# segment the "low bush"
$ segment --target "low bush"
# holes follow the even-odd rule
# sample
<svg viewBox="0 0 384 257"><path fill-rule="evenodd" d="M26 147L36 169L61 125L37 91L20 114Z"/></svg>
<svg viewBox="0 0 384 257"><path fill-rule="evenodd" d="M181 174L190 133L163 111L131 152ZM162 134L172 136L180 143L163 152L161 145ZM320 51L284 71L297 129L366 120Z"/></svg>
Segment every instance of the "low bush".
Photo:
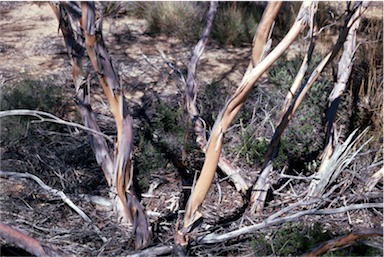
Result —
<svg viewBox="0 0 384 257"><path fill-rule="evenodd" d="M8 110L25 109L45 111L53 114L62 117L64 112L65 102L64 95L61 89L55 86L42 81L34 80L30 80L26 79L14 84L6 85L2 86L0 100L0 110L3 111ZM25 116L14 116L12 117L5 117L1 118L1 134L4 135L0 138L8 142L13 141L26 134L29 122L31 121L31 117ZM43 125L47 127L57 126L53 124L47 124Z"/></svg>
<svg viewBox="0 0 384 257"><path fill-rule="evenodd" d="M174 36L184 41L190 42L194 42L198 40L204 25L203 21L205 12L208 4L199 2L152 2L146 4L144 7L143 18L145 18L148 23L148 28L150 33L164 33L168 35Z"/></svg>

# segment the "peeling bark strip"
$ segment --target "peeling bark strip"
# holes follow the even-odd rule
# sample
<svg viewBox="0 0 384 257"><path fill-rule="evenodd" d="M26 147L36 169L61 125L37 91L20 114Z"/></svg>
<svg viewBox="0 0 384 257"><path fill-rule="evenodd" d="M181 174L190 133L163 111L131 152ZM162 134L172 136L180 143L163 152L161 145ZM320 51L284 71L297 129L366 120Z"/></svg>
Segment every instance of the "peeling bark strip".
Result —
<svg viewBox="0 0 384 257"><path fill-rule="evenodd" d="M119 198L115 206L119 216L118 219L122 224L129 223L133 224L133 229L135 236L135 248L140 249L147 246L150 242L152 236L144 209L136 197L131 191L133 167L132 166L132 144L133 140L132 125L132 119L128 112L127 104L123 95L121 86L112 64L112 62L104 43L102 35L102 22L101 18L96 18L94 2L82 2L81 6L82 10L82 26L85 36L85 45L94 68L109 102L117 127L117 142L115 148L115 153L114 166L112 180L112 189L117 191Z"/></svg>
<svg viewBox="0 0 384 257"><path fill-rule="evenodd" d="M96 122L96 118L91 107L89 85L88 88L83 74L82 61L85 51L85 49L81 31L77 21L81 18L81 9L73 2L66 2L61 4L50 2L50 4L55 14L59 21L59 28L62 32L64 37L71 65L71 73L75 86L77 103L80 109L80 113L85 126L95 131L102 132ZM93 151L94 151L97 162L102 168L103 172L109 186L111 186L111 182L113 166L112 156L105 139L101 135L97 135L93 133L88 133Z"/></svg>
<svg viewBox="0 0 384 257"><path fill-rule="evenodd" d="M282 1L277 1L275 2L269 2L259 24L253 40L252 57L248 67L246 73L250 72L265 56L269 49L271 45L270 39L275 19L282 4Z"/></svg>
<svg viewBox="0 0 384 257"><path fill-rule="evenodd" d="M351 12L347 15L345 24L339 35L339 37L331 52L321 61L313 72L308 80L301 88L299 92L283 116L272 138L269 146L267 150L266 157L260 177L254 185L251 200L253 202L252 211L259 212L263 209L268 189L270 185L268 181L269 175L273 169L273 161L278 151L278 146L282 135L289 122L292 118L297 109L303 100L306 94L325 68L336 56L343 45L346 39L350 29L355 22L368 7L367 3L360 3L362 2L356 4Z"/></svg>
<svg viewBox="0 0 384 257"><path fill-rule="evenodd" d="M200 116L200 114L196 104L197 95L196 76L197 64L205 48L212 29L213 23L217 12L218 2L214 1L211 1L209 10L207 14L207 21L202 34L192 53L191 59L188 64L188 70L187 81L183 80L185 83L186 108L193 128L196 136L196 142L204 153L206 153L207 140L206 137L206 130L203 119ZM220 156L218 164L220 168L229 178L234 183L236 190L245 194L250 186L248 182L240 175L239 169L233 166L224 156Z"/></svg>
<svg viewBox="0 0 384 257"><path fill-rule="evenodd" d="M122 225L132 224L135 237L135 248L140 249L148 245L152 236L143 206L131 191L132 181L132 143L133 139L132 126L132 119L128 112L127 105L123 96L121 87L102 37L102 20L96 18L94 2L83 2L80 7L74 2L60 4L50 3L59 21L59 26L64 36L72 66L72 74L77 93L77 99L83 121L86 126L96 131L100 131L90 105L90 93L83 75L82 60L84 53L84 43L89 55L90 59L109 102L116 123L118 136L114 151L110 150L104 138L99 135L89 133L98 164L102 167L104 174L111 189L111 197L115 199L114 208L118 215L118 220ZM84 32L83 36L77 23L78 21ZM71 14L72 22L68 13Z"/></svg>
<svg viewBox="0 0 384 257"><path fill-rule="evenodd" d="M360 23L361 17L358 11L356 12L353 20L355 20L349 31L345 42L343 46L343 52L338 65L338 72L334 87L328 99L328 108L326 114L326 144L322 156L322 162L316 175L322 180L327 181L327 178L320 174L334 169L329 166L336 146L337 145L338 137L336 133L336 127L335 120L341 97L345 90L352 70L354 55L356 50L356 33ZM313 179L309 187L308 197L316 197L321 194L324 188L322 188L320 181Z"/></svg>
<svg viewBox="0 0 384 257"><path fill-rule="evenodd" d="M212 131L207 147L207 151L205 161L199 178L189 200L185 216L184 225L184 230L188 230L194 222L197 216L199 207L202 203L211 185L218 163L222 147L224 134L239 111L250 93L256 81L276 60L289 46L306 25L308 21L308 9L311 5L310 2L304 2L300 10L299 15L296 21L289 32L276 48L261 61L260 63L245 74L238 88L234 94L224 106L219 114ZM269 17L269 12L277 14L274 8L267 8L263 17ZM264 48L265 44L260 47Z"/></svg>
<svg viewBox="0 0 384 257"><path fill-rule="evenodd" d="M205 129L202 121L201 121L199 112L196 103L197 92L195 79L196 77L196 71L198 62L206 46L210 34L212 29L213 22L215 18L217 11L218 4L216 1L212 1L207 15L207 22L201 37L194 49L189 63L188 64L188 72L186 84L186 104L188 113L197 137L196 141L203 150L207 142L205 134Z"/></svg>

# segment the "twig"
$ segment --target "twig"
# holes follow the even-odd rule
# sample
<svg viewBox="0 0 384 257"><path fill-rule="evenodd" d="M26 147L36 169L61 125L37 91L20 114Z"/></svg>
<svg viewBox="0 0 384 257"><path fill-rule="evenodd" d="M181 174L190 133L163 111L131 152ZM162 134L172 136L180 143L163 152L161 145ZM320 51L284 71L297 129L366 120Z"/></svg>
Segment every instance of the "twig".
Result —
<svg viewBox="0 0 384 257"><path fill-rule="evenodd" d="M50 122L74 127L82 129L96 134L102 136L106 139L111 143L113 143L114 142L112 138L98 131L89 128L80 124L79 124L72 122L66 121L50 113L36 110L20 109L16 109L18 110L12 110L0 111L0 118L8 116L32 116L37 118L41 120L37 121L32 121L32 123L41 122ZM44 116L48 117L50 118L44 118Z"/></svg>
<svg viewBox="0 0 384 257"><path fill-rule="evenodd" d="M3 177L15 177L28 178L33 180L39 184L43 189L57 196L60 196L63 201L67 204L86 221L92 224L92 220L78 207L66 196L64 192L52 188L45 184L41 179L36 176L29 173L25 173L11 172L0 170L0 176Z"/></svg>

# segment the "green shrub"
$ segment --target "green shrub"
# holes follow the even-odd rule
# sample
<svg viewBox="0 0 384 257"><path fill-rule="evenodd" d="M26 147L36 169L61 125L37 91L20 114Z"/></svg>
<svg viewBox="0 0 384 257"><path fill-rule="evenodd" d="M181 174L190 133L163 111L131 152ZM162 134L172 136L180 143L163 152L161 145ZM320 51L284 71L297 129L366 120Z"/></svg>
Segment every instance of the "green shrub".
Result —
<svg viewBox="0 0 384 257"><path fill-rule="evenodd" d="M163 33L174 36L186 42L195 43L199 38L205 23L206 13L209 6L209 2L153 2L149 3L141 3L136 5L137 14L146 20L148 24L149 33ZM247 2L221 2L215 20L212 33L212 39L223 45L234 45L251 44L255 32L263 11L263 6L257 3Z"/></svg>
<svg viewBox="0 0 384 257"><path fill-rule="evenodd" d="M266 138L255 138L254 130L251 126L246 128L244 133L242 133L240 137L241 139L241 143L235 145L235 151L240 157L245 158L247 164L258 167L261 167L264 161L264 156L268 148L269 142Z"/></svg>
<svg viewBox="0 0 384 257"><path fill-rule="evenodd" d="M164 103L161 103L156 106L156 113L157 115L155 123L156 128L161 130L162 132L167 133L177 133L175 134L182 132L182 128L179 125L178 119L179 117L179 110L176 109L171 107Z"/></svg>
<svg viewBox="0 0 384 257"><path fill-rule="evenodd" d="M138 136L134 145L138 146L137 150L134 155L134 160L135 170L137 175L136 180L140 190L147 190L149 185L147 184L152 173L156 173L160 169L165 168L169 161L181 152L181 146L185 147L184 136L184 124L181 125L180 116L181 107L172 107L173 104L161 102L152 107L156 110L155 116L152 123L150 124L144 121L139 131L138 129Z"/></svg>
<svg viewBox="0 0 384 257"><path fill-rule="evenodd" d="M6 85L2 86L0 100L0 110L2 111L6 110L27 109L45 111L56 115L60 117L63 113L63 109L65 102L64 95L61 89L53 85L47 84L46 82L34 80L23 80L13 85ZM1 132L2 136L1 140L12 141L25 134L31 117L25 116L15 116L13 117L4 117L0 119L1 125ZM51 127L56 125L50 124L44 125Z"/></svg>
<svg viewBox="0 0 384 257"><path fill-rule="evenodd" d="M197 41L199 39L203 25L204 14L208 4L196 2L152 2L145 5L144 17L148 23L150 33L163 33L174 36L184 41L193 42Z"/></svg>
<svg viewBox="0 0 384 257"><path fill-rule="evenodd" d="M306 166L305 163L311 163L317 156L319 152L323 149L325 136L324 128L325 114L328 99L331 89L329 83L324 80L318 79L307 93L304 99L291 120L282 137L281 142L279 155L278 159L283 161L283 159L290 160L291 163L300 163L304 166L293 168L302 168ZM277 99L275 105L280 106L289 90L300 67L302 59L299 56L289 60L288 61L284 55L271 69L269 73L271 82L278 88L277 92L270 92L274 95L270 98ZM307 78L320 60L320 56L314 55L305 79Z"/></svg>
<svg viewBox="0 0 384 257"><path fill-rule="evenodd" d="M160 169L166 165L167 161L163 154L158 148L154 147L148 139L144 135L145 131L139 131L139 137L138 148L133 157L134 163L135 174L137 174L136 180L140 190L144 191L148 189L148 184L150 176L153 172L158 172L159 168Z"/></svg>

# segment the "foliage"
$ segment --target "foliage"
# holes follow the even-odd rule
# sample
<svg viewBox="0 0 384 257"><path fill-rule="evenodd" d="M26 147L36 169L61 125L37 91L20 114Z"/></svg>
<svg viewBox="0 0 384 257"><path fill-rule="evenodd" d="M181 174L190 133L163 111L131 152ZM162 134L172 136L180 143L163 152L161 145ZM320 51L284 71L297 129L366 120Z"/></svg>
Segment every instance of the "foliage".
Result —
<svg viewBox="0 0 384 257"><path fill-rule="evenodd" d="M292 84L295 76L301 64L301 59L297 57L287 60L287 56L283 56L277 62L269 71L269 79L270 85L264 89L260 89L254 90L250 97L251 104L245 104L244 109L239 115L240 135L232 135L232 139L227 150L229 153L245 159L245 163L251 166L260 167L264 160L265 153L272 135L270 123L276 124L284 99ZM303 102L296 113L293 117L281 140L279 153L275 160L275 168L281 170L284 166L288 166L290 170L304 170L313 171L308 169L316 160L323 147L324 129L323 130L324 114L330 89L329 84L324 81L318 80L307 94ZM314 56L310 70L320 61L320 56ZM264 123L268 125L260 125Z"/></svg>
<svg viewBox="0 0 384 257"><path fill-rule="evenodd" d="M259 237L255 239L252 243L254 251L261 255L269 255L273 254L279 256L298 255L302 254L318 244L323 242L332 238L332 235L326 231L324 232L319 224L317 223L312 226L306 226L300 225L293 223L287 223L283 228L278 230L274 233L267 239L263 237Z"/></svg>
<svg viewBox="0 0 384 257"><path fill-rule="evenodd" d="M203 17L208 5L203 2L158 2L149 4L143 3L136 6L136 10L142 10L137 13L139 17L143 17L148 22L148 28L150 33L163 33L174 36L186 42L194 42L199 39L204 23ZM250 44L262 14L264 8L260 8L261 3L245 2L222 2L219 6L219 8L212 34L213 40L223 45L233 45Z"/></svg>
<svg viewBox="0 0 384 257"><path fill-rule="evenodd" d="M227 87L230 86L218 80L213 80L212 82L207 84L202 87L201 92L198 96L200 111L201 114L208 127L213 126L214 123L221 108L224 104L228 93Z"/></svg>
<svg viewBox="0 0 384 257"><path fill-rule="evenodd" d="M217 16L212 35L213 39L222 45L233 45L238 46L245 43L250 44L251 43L256 30L263 11L259 6L254 3L227 2L223 2L220 6Z"/></svg>
<svg viewBox="0 0 384 257"><path fill-rule="evenodd" d="M0 98L0 110L26 109L46 111L58 116L59 117L63 116L66 99L61 89L44 81L32 80L23 80L13 85L10 84L2 86ZM2 140L11 141L18 139L27 132L28 125L31 120L31 117L20 116L1 118L1 134L8 136L2 136ZM43 124L51 128L57 126L53 124Z"/></svg>
<svg viewBox="0 0 384 257"><path fill-rule="evenodd" d="M153 2L145 4L145 8L144 17L148 23L150 33L164 33L167 35L171 35L186 41L194 42L199 38L202 30L204 13L207 5L205 3L193 2Z"/></svg>
<svg viewBox="0 0 384 257"><path fill-rule="evenodd" d="M242 133L241 138L242 143L236 145L236 151L239 156L243 158L245 158L247 164L254 165L258 166L256 167L261 167L264 161L264 156L267 150L269 143L269 141L265 138L255 138L255 133L254 135L253 131L248 128Z"/></svg>
<svg viewBox="0 0 384 257"><path fill-rule="evenodd" d="M166 163L166 160L160 150L152 145L150 141L145 138L145 131L139 131L139 141L137 144L137 152L136 150L133 157L134 163L134 169L137 176L136 178L138 186L140 190L147 190L149 185L148 184L151 174L158 171L161 167L165 167Z"/></svg>
<svg viewBox="0 0 384 257"><path fill-rule="evenodd" d="M173 108L162 102L156 106L156 111L157 115L155 123L156 128L161 129L163 132L168 133L179 133L183 130L180 127L178 122L179 112L177 109Z"/></svg>
<svg viewBox="0 0 384 257"><path fill-rule="evenodd" d="M130 13L128 12L133 11L133 9L131 5L131 2L124 2L106 1L101 1L99 4L101 5L99 9L100 9L104 17L108 17L117 18L124 15Z"/></svg>
<svg viewBox="0 0 384 257"><path fill-rule="evenodd" d="M327 105L327 100L331 89L326 80L319 79L311 88L291 121L281 140L280 153L279 160L291 160L290 163L296 169L301 169L305 167L305 163L310 163L317 158L318 153L322 150L324 144L323 140L325 136L323 126L325 116L324 115ZM278 95L285 95L294 81L294 76L300 68L301 60L299 56L296 57L288 61L286 57L280 58L270 71L270 80L277 86L277 92L272 92L271 98L276 99L282 99L275 103L279 106L284 99ZM315 54L308 71L312 71L317 63L322 59ZM300 167L295 165L300 163Z"/></svg>
<svg viewBox="0 0 384 257"><path fill-rule="evenodd" d="M163 102L160 102L154 107L156 111L156 117L153 123L149 124L144 122L141 130L138 131L138 137L135 143L137 146L137 150L135 151L134 158L135 171L138 175L136 177L140 191L148 189L148 184L151 174L166 166L170 158L166 155L171 151L179 150L184 143L183 136L184 131L182 126L179 125L180 112L180 108L176 108ZM155 139L153 138L153 134L156 134Z"/></svg>

